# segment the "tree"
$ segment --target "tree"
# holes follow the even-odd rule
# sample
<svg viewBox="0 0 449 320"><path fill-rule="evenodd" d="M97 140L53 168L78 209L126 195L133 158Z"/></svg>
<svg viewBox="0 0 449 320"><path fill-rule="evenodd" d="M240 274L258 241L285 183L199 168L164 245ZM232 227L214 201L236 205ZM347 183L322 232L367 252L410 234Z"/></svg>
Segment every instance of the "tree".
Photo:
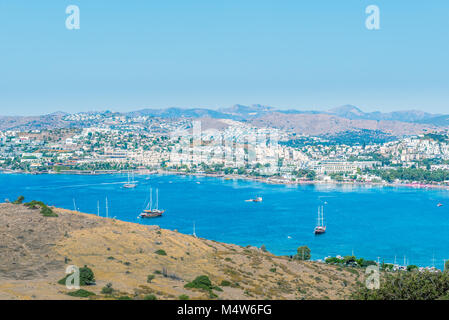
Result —
<svg viewBox="0 0 449 320"><path fill-rule="evenodd" d="M23 200L25 199L23 195L19 196L13 203L14 204L22 204Z"/></svg>
<svg viewBox="0 0 449 320"><path fill-rule="evenodd" d="M298 246L296 257L295 255L295 259L300 260L310 260L311 256L311 250L306 246L300 246L299 248Z"/></svg>
<svg viewBox="0 0 449 320"><path fill-rule="evenodd" d="M79 269L80 283L81 286L95 285L95 280L93 271L85 265L85 266ZM67 277L71 275L70 274L58 281L59 284L65 285Z"/></svg>
<svg viewBox="0 0 449 320"><path fill-rule="evenodd" d="M407 267L407 271L412 271L420 269L417 267L419 266L413 265L408 265Z"/></svg>

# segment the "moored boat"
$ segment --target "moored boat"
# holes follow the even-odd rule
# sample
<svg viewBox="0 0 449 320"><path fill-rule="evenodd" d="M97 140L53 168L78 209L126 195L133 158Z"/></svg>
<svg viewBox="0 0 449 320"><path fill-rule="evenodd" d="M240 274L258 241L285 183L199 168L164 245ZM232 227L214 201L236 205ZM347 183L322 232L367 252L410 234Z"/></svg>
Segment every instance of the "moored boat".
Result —
<svg viewBox="0 0 449 320"><path fill-rule="evenodd" d="M147 204L147 208L142 211L139 216L141 218L152 218L161 217L165 210L162 210L158 209L158 189L156 189L156 207L154 208L152 208L152 190L150 187L150 201L148 205Z"/></svg>
<svg viewBox="0 0 449 320"><path fill-rule="evenodd" d="M127 189L135 188L137 185L134 179L134 173L132 173L132 182L130 179L130 175L128 171L128 179L127 184L126 182L123 186L123 188L129 188Z"/></svg>
<svg viewBox="0 0 449 320"><path fill-rule="evenodd" d="M262 197L257 197L257 198L245 200L247 202L261 202L263 201Z"/></svg>
<svg viewBox="0 0 449 320"><path fill-rule="evenodd" d="M317 225L314 230L314 234L317 235L322 234L326 232L326 227L324 223L324 210L323 206L321 206L317 208L319 209L318 210Z"/></svg>

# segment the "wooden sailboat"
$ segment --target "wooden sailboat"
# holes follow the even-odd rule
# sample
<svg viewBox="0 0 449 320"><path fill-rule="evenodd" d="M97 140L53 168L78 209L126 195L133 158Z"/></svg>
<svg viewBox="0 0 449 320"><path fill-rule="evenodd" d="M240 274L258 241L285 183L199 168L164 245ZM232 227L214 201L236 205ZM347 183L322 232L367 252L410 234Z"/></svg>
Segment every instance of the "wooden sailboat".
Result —
<svg viewBox="0 0 449 320"><path fill-rule="evenodd" d="M125 188L135 188L137 185L134 180L134 173L132 173L132 182L130 179L130 174L128 171L128 182L122 186Z"/></svg>
<svg viewBox="0 0 449 320"><path fill-rule="evenodd" d="M315 235L317 235L322 234L326 232L326 227L324 223L324 210L323 206L321 206L317 208L319 209L318 210L317 225L314 230Z"/></svg>
<svg viewBox="0 0 449 320"><path fill-rule="evenodd" d="M152 207L152 190L150 187L150 201L146 209L144 209L142 213L138 216L141 218L150 218L161 217L165 210L162 210L158 209L158 189L156 189L156 205L154 209Z"/></svg>

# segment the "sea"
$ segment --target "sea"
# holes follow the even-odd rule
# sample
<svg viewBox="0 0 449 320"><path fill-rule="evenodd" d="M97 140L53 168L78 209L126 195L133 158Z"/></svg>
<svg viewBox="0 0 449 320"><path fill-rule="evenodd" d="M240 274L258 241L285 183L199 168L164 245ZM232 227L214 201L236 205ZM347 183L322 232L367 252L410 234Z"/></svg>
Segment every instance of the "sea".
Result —
<svg viewBox="0 0 449 320"><path fill-rule="evenodd" d="M140 224L156 225L187 234L195 232L198 237L245 246L249 245L259 247L263 245L271 252L277 255L294 255L299 246L307 245L311 249L312 259L317 260L330 256L351 255L382 262L443 268L444 260L449 259L449 190L384 186L320 184L312 185L278 185L248 180L198 176L172 175L135 175L137 187L133 189L122 188L127 181L127 174L103 175L56 175L0 174L0 200L14 200L20 195L25 196L25 201L40 200L50 205ZM150 189L152 193L152 205L156 207L156 189L158 193L158 207L165 210L163 217L150 219L139 219L138 214L150 204ZM319 206L323 206L326 233L318 236L313 234ZM248 202L244 200L262 197L263 202Z"/></svg>

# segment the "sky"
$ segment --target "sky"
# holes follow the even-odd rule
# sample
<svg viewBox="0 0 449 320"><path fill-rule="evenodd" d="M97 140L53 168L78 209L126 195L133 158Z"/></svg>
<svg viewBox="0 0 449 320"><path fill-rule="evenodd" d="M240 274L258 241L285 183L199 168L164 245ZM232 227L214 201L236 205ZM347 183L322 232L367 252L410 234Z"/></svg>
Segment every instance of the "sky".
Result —
<svg viewBox="0 0 449 320"><path fill-rule="evenodd" d="M449 0L420 1L388 0L272 0L228 0L224 1L198 0L146 0L120 1L86 0L54 1L0 0L0 115L34 115L58 111L73 112L100 110L129 111L143 108L190 107L220 108L238 104L263 104L285 109L324 110L346 104L353 104L365 111L389 111L415 109L436 113L449 113ZM380 30L368 30L364 23L369 15L364 11L368 5L377 5L380 11ZM66 8L70 5L78 5L80 12L80 30L66 29Z"/></svg>

